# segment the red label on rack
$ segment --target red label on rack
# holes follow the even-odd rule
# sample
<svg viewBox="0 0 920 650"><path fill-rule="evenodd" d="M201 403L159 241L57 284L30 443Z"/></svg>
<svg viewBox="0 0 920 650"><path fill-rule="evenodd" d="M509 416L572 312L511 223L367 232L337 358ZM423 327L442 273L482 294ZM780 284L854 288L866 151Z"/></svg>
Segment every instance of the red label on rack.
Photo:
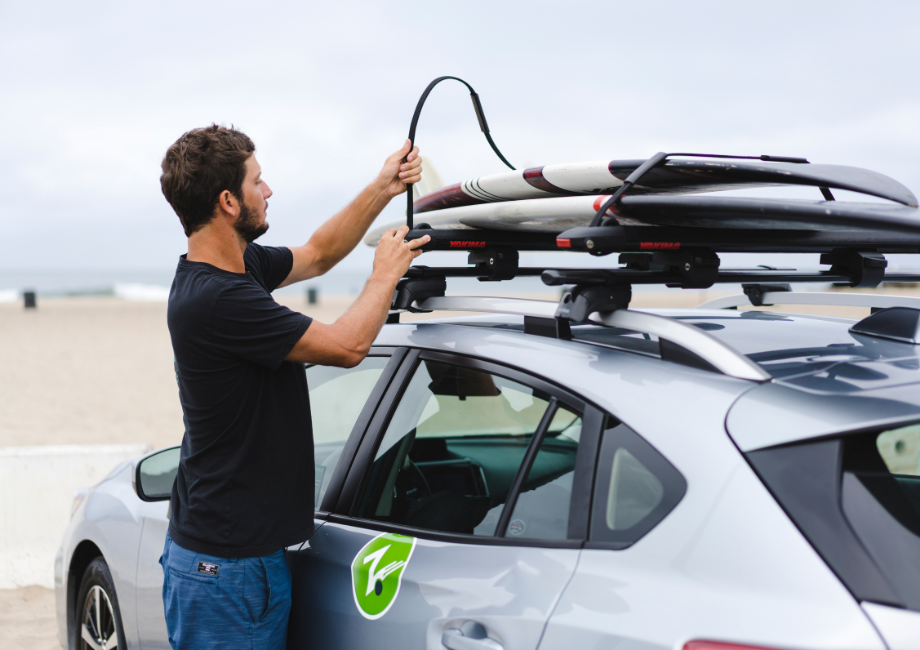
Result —
<svg viewBox="0 0 920 650"><path fill-rule="evenodd" d="M557 244L557 247L562 248L571 248L571 240L569 239L558 239L556 240Z"/></svg>
<svg viewBox="0 0 920 650"><path fill-rule="evenodd" d="M486 241L450 241L450 248L484 248L486 245Z"/></svg>
<svg viewBox="0 0 920 650"><path fill-rule="evenodd" d="M640 250L676 250L680 248L680 242L640 242L639 246Z"/></svg>

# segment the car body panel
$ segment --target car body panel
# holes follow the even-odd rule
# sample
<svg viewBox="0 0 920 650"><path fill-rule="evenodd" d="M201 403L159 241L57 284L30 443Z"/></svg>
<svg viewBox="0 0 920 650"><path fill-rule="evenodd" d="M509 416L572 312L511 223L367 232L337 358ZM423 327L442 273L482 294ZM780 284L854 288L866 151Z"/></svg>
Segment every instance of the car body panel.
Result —
<svg viewBox="0 0 920 650"><path fill-rule="evenodd" d="M584 550L575 574L547 627L540 649L613 647L622 648L680 648L687 640L702 639L780 648L858 648L884 650L884 644L851 596L796 529L743 460L739 458L730 469L719 462L719 480L704 486L688 478L689 491L683 503L644 538L624 551Z"/></svg>
<svg viewBox="0 0 920 650"><path fill-rule="evenodd" d="M369 402L333 472L327 471L334 514L318 513L316 533L302 548L287 549L295 573L291 633L292 647L317 643L332 647L404 647L411 645L442 649L441 633L473 619L507 649L608 646L677 648L692 637L767 646L884 650L875 627L911 631L914 619L858 604L792 523L745 460L741 452L856 428L920 419L920 366L916 346L850 334L851 320L775 313L710 310L647 310L698 326L755 360L774 377L768 382L745 381L632 352L587 342L560 340L522 333L520 317L482 316L386 325L374 345L393 348L399 374L419 355L406 349L438 351L497 364L547 381L622 421L665 457L687 479L684 497L656 527L629 548L616 550L595 542L559 547L462 540L420 531L397 598L384 616L372 622L358 612L350 576L351 562L364 545L387 527L344 517L334 493L365 468L353 458L386 428L382 410ZM129 648L168 648L161 601L162 571L157 562L165 539L167 502L142 503L131 488L133 465L126 465L92 490L77 510L64 538L55 569L59 625L66 630L66 600L74 551L83 540L96 544L113 572ZM399 398L396 388L383 386L371 400Z"/></svg>
<svg viewBox="0 0 920 650"><path fill-rule="evenodd" d="M59 639L66 648L68 639L66 606L76 594L82 575L75 575L69 570L75 551L80 544L88 542L98 548L108 565L116 591L126 640L129 648L139 648L134 600L136 568L141 529L141 514L146 504L138 499L132 488L133 463L123 463L89 493L75 513L64 535L61 551L62 559L60 580L55 577L55 590L58 611L65 615L59 620Z"/></svg>
<svg viewBox="0 0 920 650"><path fill-rule="evenodd" d="M732 438L743 452L844 432L879 427L896 426L920 419L920 390L916 384L875 391L861 391L855 394L811 393L780 384L763 384L741 396L727 416L726 427Z"/></svg>
<svg viewBox="0 0 920 650"><path fill-rule="evenodd" d="M419 538L404 572L401 588L390 609L378 620L369 620L360 613L352 591L351 562L362 548L381 532L361 526L329 522L318 529L306 547L291 560L295 567L293 594L300 615L291 617L288 648L328 647L351 648L371 647L382 650L415 647L442 650L441 637L446 629L458 628L469 619L484 624L489 634L507 650L536 650L545 624L576 564L579 550L446 542Z"/></svg>
<svg viewBox="0 0 920 650"><path fill-rule="evenodd" d="M920 613L864 601L861 606L872 622L884 638L889 650L920 650Z"/></svg>
<svg viewBox="0 0 920 650"><path fill-rule="evenodd" d="M168 525L167 514L169 502L144 503L146 511L142 518L142 528L137 561L135 589L137 631L142 650L169 650L168 635L163 610L162 590L163 586L163 572L159 560L164 548Z"/></svg>

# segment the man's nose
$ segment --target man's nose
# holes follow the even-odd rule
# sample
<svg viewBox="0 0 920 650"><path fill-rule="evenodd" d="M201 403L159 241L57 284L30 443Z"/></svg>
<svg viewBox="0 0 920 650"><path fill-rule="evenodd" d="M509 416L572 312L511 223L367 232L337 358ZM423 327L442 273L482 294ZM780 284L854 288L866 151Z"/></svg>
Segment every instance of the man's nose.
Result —
<svg viewBox="0 0 920 650"><path fill-rule="evenodd" d="M263 196L266 200L271 197L273 193L269 186L263 181L262 185L263 187Z"/></svg>

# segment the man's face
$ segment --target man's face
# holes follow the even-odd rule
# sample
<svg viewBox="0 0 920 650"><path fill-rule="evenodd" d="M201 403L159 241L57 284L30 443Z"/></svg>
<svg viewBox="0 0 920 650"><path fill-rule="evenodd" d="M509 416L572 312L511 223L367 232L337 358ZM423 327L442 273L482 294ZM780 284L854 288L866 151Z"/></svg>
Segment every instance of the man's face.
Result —
<svg viewBox="0 0 920 650"><path fill-rule="evenodd" d="M250 243L266 232L269 227L267 220L267 200L272 194L271 188L261 179L261 168L253 153L246 161L246 174L242 186L242 197L239 216L233 227L246 243Z"/></svg>

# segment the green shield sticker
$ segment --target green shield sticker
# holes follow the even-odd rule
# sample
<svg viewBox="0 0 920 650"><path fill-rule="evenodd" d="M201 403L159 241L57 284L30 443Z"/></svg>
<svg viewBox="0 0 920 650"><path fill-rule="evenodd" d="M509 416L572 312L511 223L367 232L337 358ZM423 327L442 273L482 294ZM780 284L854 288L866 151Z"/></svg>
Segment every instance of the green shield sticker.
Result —
<svg viewBox="0 0 920 650"><path fill-rule="evenodd" d="M399 592L403 574L414 550L416 538L392 533L386 533L376 537L363 547L352 562L352 584L356 605L361 615L370 620L375 620L383 616L393 604Z"/></svg>

